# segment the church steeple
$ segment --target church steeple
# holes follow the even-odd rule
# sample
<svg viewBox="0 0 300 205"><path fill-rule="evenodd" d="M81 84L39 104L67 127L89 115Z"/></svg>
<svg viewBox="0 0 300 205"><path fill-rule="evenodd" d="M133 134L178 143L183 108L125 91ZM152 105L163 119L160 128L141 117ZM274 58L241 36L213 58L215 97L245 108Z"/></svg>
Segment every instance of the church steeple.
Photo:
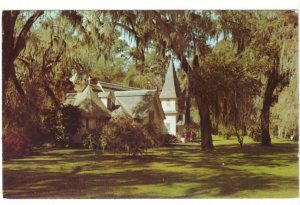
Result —
<svg viewBox="0 0 300 205"><path fill-rule="evenodd" d="M168 133L174 135L176 135L177 131L177 120L180 114L179 106L181 98L179 82L177 78L175 69L172 60L171 60L168 67L167 73L165 77L165 81L161 92L160 95L161 104L165 114L166 119L165 117L164 123Z"/></svg>
<svg viewBox="0 0 300 205"><path fill-rule="evenodd" d="M171 60L168 67L167 73L165 77L165 81L160 96L161 99L176 99L179 97L180 93L180 89L178 80L176 74L174 66L173 61Z"/></svg>

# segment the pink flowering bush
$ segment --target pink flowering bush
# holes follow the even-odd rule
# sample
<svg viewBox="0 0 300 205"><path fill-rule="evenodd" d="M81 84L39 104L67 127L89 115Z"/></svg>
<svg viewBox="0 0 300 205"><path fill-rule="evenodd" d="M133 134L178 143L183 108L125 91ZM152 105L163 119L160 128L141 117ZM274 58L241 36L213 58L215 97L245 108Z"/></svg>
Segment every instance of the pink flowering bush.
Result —
<svg viewBox="0 0 300 205"><path fill-rule="evenodd" d="M32 146L32 145L29 139L24 136L15 134L7 131L4 131L3 134L3 159L6 160L8 159L21 157L27 155L31 152Z"/></svg>

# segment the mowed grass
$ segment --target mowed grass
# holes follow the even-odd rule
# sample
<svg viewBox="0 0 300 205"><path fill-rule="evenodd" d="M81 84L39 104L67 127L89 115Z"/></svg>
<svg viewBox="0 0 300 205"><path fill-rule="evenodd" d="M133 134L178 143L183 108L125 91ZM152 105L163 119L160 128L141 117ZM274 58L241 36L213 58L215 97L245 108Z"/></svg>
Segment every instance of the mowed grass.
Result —
<svg viewBox="0 0 300 205"><path fill-rule="evenodd" d="M200 145L196 143L172 145L148 150L143 156L134 159L124 155L106 153L96 157L93 152L81 149L61 149L44 152L37 152L26 158L11 160L3 163L3 192L5 198L293 198L298 197L298 144L287 140L273 139L273 147L263 147L249 139L245 139L244 149L240 149L236 139L226 140L222 137L214 137L215 151L206 153L200 152Z"/></svg>

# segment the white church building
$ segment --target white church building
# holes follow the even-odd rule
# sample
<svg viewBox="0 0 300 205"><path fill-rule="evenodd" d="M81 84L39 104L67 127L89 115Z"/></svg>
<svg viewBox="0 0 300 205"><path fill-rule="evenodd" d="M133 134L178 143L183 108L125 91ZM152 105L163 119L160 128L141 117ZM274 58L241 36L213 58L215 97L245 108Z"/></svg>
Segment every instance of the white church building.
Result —
<svg viewBox="0 0 300 205"><path fill-rule="evenodd" d="M92 129L96 127L98 123L114 118L123 115L136 119L144 123L150 123L155 124L162 134L178 135L178 131L182 126L182 122L180 119L182 115L179 108L181 95L179 83L176 74L172 60L170 62L165 77L165 81L162 89L160 93L156 90L148 90L104 82L98 81L98 84L91 84L89 79L88 85L84 88L82 92L76 93L67 93L64 104L69 104L77 106L81 109L83 116L83 133L85 129ZM73 142L78 142L81 140L78 137L78 139Z"/></svg>

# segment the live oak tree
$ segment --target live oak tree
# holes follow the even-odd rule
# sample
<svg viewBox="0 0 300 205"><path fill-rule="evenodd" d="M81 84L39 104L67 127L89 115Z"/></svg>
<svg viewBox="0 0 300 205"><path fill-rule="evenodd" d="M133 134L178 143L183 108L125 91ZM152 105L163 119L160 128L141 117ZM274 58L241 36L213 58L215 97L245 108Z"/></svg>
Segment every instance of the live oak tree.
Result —
<svg viewBox="0 0 300 205"><path fill-rule="evenodd" d="M297 52L295 47L297 40L298 21L297 14L292 11L281 11L277 12L263 13L260 16L260 20L257 25L259 30L255 33L253 42L252 43L253 48L256 48L259 56L265 59L267 68L265 73L266 79L266 86L263 95L263 104L261 112L261 129L262 145L269 146L271 145L271 140L269 131L270 117L270 108L276 101L276 96L275 91L280 89L281 86L286 86L290 79L291 73L294 73L296 69L296 65L289 64L288 62L292 60Z"/></svg>
<svg viewBox="0 0 300 205"><path fill-rule="evenodd" d="M114 42L115 36L111 34L114 30L104 28L110 27L103 24L104 19L96 19L92 14L86 15L73 11L46 11L48 12L38 11L34 12L28 11L5 11L3 14L3 49L3 111L4 127L11 130L15 129L19 132L28 131L28 135L33 136L34 129L38 129L36 136L41 136L41 114L42 110L54 104L57 108L61 105L65 93L72 91L73 84L68 80L70 76L73 68L81 74L87 73L88 69L85 63L88 59L86 50L97 52L99 57L102 56L108 57L110 47ZM79 55L86 51L84 56ZM16 91L19 95L15 95Z"/></svg>
<svg viewBox="0 0 300 205"><path fill-rule="evenodd" d="M216 123L219 124L225 125L227 129L231 130L236 136L241 147L243 144L243 139L252 123L253 115L258 111L255 107L255 98L259 91L261 85L255 74L253 67L251 64L251 54L246 51L241 55L236 55L235 51L237 48L231 41L222 40L216 44L212 50L212 52L207 55L204 63L210 72L206 72L206 78L208 78L210 82L215 82L210 84L205 89L210 91L211 111ZM204 91L199 91L200 93Z"/></svg>
<svg viewBox="0 0 300 205"><path fill-rule="evenodd" d="M23 97L26 95L20 84L18 80L16 75L16 71L14 66L14 62L26 45L26 44L30 30L33 25L37 20L43 13L43 11L38 11L31 13L33 14L28 14L29 16L22 27L17 29L19 31L17 34L16 24L18 16L21 19L20 11L4 11L2 17L3 26L2 27L3 32L2 36L3 42L3 46L2 50L3 56L3 68L2 93L4 103L5 99L6 89L10 78L13 80L15 87L19 94Z"/></svg>
<svg viewBox="0 0 300 205"><path fill-rule="evenodd" d="M153 41L156 46L157 52L164 56L172 53L181 61L181 66L189 78L189 74L193 68L200 67L196 65L192 66L187 62L191 59L197 60L198 56L203 55L209 50L207 43L208 38L214 34L214 27L211 18L210 12L188 12L179 11L174 12L170 11L159 11L137 12L133 12L121 12L114 16L116 20L116 25L119 26L129 34L132 37L136 39L136 50L139 54L141 60L144 61L144 51L150 41ZM202 132L201 132L203 140L202 145L202 150L209 150L213 149L211 130L211 126L206 126L211 124L210 119L209 102L205 100L204 95L195 96L201 104L198 105L199 112L202 124L201 125ZM189 97L187 97L187 107L189 107ZM186 113L189 113L188 108Z"/></svg>
<svg viewBox="0 0 300 205"><path fill-rule="evenodd" d="M294 61L296 50L295 46L297 41L297 30L298 26L297 19L297 14L293 11L257 11L253 12L227 11L220 11L220 24L224 32L231 40L237 44L237 55L240 55L246 48L251 49L254 54L254 60L258 74L258 77L263 81L264 85L262 96L263 100L260 117L261 123L261 135L262 145L267 146L271 146L271 140L269 131L270 117L270 108L276 101L280 87L283 87L287 85L291 75L291 73L294 73L297 66L289 64L289 61Z"/></svg>
<svg viewBox="0 0 300 205"><path fill-rule="evenodd" d="M18 77L18 72L15 66L16 60L19 56L26 46L30 32L34 23L43 15L43 11L28 12L14 11L3 11L2 16L2 38L3 42L2 49L2 80L3 120L3 128L5 129L13 127L18 129L18 131L23 129L23 127L27 127L31 132L31 136L37 136L39 133L39 119L36 115L38 111L31 101L27 99L26 94ZM28 111L27 107L33 108ZM27 118L27 121L21 120ZM22 125L21 127L14 125Z"/></svg>

